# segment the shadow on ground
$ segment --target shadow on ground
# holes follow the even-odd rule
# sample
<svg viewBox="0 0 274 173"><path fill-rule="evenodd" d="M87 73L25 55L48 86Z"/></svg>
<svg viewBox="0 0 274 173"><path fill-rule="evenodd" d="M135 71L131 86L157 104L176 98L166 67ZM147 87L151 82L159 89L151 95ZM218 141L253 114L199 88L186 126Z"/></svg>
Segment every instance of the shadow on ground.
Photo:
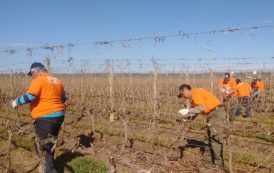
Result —
<svg viewBox="0 0 274 173"><path fill-rule="evenodd" d="M58 172L59 173L64 173L66 167L70 172L73 172L73 168L68 165L67 163L68 163L74 159L78 157L83 156L83 154L76 152L72 153L74 152L68 151L70 152L65 152L63 153L55 159L55 162L56 168Z"/></svg>
<svg viewBox="0 0 274 173"><path fill-rule="evenodd" d="M180 151L180 158L183 158L184 156L184 151L188 148L199 148L202 155L203 155L206 149L207 146L208 148L208 144L205 143L205 142L193 139L187 139L187 144L183 146L180 146L178 147Z"/></svg>
<svg viewBox="0 0 274 173"><path fill-rule="evenodd" d="M68 165L69 162L76 158L84 155L83 153L77 152L68 151L63 153L55 159L55 163L58 173L64 173L65 169L65 167L68 171L73 172L73 168ZM88 134L90 135L81 135L77 136L79 139L79 144L78 146L87 148L91 147L91 145L93 142L94 141L93 134Z"/></svg>

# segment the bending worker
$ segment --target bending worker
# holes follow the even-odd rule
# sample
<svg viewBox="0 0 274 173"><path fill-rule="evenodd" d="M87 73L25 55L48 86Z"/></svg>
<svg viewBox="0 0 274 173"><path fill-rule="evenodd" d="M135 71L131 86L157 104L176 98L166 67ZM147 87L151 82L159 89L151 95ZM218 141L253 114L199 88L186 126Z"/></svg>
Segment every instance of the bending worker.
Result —
<svg viewBox="0 0 274 173"><path fill-rule="evenodd" d="M245 107L245 112L246 118L250 118L251 116L251 97L250 99L251 88L250 84L246 82L243 82L239 79L236 80L237 84L237 90L236 90L239 101L239 104L237 109L236 110L236 116L242 115L241 114L241 106Z"/></svg>
<svg viewBox="0 0 274 173"><path fill-rule="evenodd" d="M50 76L43 64L39 63L33 63L28 74L32 79L30 86L26 94L22 96L15 99L12 103L13 108L15 108L19 105L30 103L30 108L35 127L36 141L35 146L39 156L41 159L40 166L39 168L41 172L46 173L57 173L57 172L54 166L54 150L58 134L61 126L64 120L65 110L64 103L66 99L66 95L62 84L60 80L55 77Z"/></svg>
<svg viewBox="0 0 274 173"><path fill-rule="evenodd" d="M231 98L234 96L236 96L236 89L237 83L236 85L236 80L230 76L230 73L225 73L224 76L225 77L220 80L220 90L222 94L222 102L223 102L227 117L227 118L232 119L230 118L234 115L233 111L234 107L233 100Z"/></svg>
<svg viewBox="0 0 274 173"><path fill-rule="evenodd" d="M233 78L231 78L229 73L225 73L224 78L223 77L220 81L220 90L223 94L224 98L223 97L223 102L228 101L228 100L231 96L235 96L236 85L236 80Z"/></svg>
<svg viewBox="0 0 274 173"><path fill-rule="evenodd" d="M225 112L224 108L221 104L220 100L205 89L201 88L194 88L192 89L190 85L186 84L182 84L179 88L179 93L178 98L182 98L182 97L191 101L191 109L182 109L178 112L185 118L196 116L198 114L203 114L207 120L207 131L209 142L209 147L211 155L211 160L213 164L221 168L225 167L224 166L223 151L224 133L224 129L222 126L225 121Z"/></svg>

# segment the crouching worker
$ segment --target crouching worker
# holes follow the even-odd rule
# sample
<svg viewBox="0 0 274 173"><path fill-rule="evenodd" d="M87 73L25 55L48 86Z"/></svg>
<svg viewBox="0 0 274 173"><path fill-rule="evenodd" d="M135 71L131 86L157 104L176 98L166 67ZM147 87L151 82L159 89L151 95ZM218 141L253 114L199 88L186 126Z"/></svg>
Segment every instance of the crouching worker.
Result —
<svg viewBox="0 0 274 173"><path fill-rule="evenodd" d="M211 155L211 158L204 158L208 161L212 161L212 163L222 169L224 167L223 150L224 134L224 130L223 126L225 121L225 112L224 108L221 104L220 100L205 89L201 88L191 88L191 86L187 84L184 84L179 87L179 93L178 98L183 98L187 99L191 101L191 109L181 109L179 112L182 116L184 118L192 117L198 114L203 114L207 121L208 126L207 127L207 132L209 143L209 147Z"/></svg>
<svg viewBox="0 0 274 173"><path fill-rule="evenodd" d="M35 131L36 138L35 139L35 146L38 154L41 160L40 163L40 171L44 173L57 173L57 172L54 166L54 152L55 146L60 128L64 120L65 110L64 101L65 103L66 97L65 92L62 84L60 80L55 77L50 76L47 71L43 64L39 63L33 63L29 72L28 75L32 77L32 80L29 88L26 94L22 96L15 99L12 103L13 108L15 108L19 105L30 103L30 108L32 116L32 119L34 119Z"/></svg>

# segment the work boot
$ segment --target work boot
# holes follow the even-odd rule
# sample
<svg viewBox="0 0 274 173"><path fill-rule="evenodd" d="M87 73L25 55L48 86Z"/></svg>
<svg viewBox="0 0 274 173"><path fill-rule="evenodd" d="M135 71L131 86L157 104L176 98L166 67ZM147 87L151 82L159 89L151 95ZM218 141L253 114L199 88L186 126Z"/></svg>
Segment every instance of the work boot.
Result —
<svg viewBox="0 0 274 173"><path fill-rule="evenodd" d="M250 119L251 117L251 113L248 111L246 111L246 118Z"/></svg>
<svg viewBox="0 0 274 173"><path fill-rule="evenodd" d="M241 111L240 108L237 108L235 112L235 115L236 117L241 115Z"/></svg>
<svg viewBox="0 0 274 173"><path fill-rule="evenodd" d="M46 167L45 173L58 173L58 172L55 168L51 168L47 169Z"/></svg>

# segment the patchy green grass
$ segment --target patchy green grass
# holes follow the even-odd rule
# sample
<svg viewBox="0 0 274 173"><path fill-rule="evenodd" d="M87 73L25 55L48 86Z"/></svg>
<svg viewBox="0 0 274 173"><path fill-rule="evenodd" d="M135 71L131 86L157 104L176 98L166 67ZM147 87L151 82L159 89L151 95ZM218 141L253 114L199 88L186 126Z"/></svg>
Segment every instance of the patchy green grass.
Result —
<svg viewBox="0 0 274 173"><path fill-rule="evenodd" d="M237 122L241 122L245 124L246 125L250 125L262 128L268 128L272 129L274 126L274 118L273 114L269 113L256 113L251 119L247 119L243 117L239 117L235 118L236 123Z"/></svg>
<svg viewBox="0 0 274 173"><path fill-rule="evenodd" d="M17 135L13 135L12 137L12 141L11 141L14 146L16 147L23 148L31 152L34 152L35 150L34 146L34 142L29 139L27 139L24 137ZM0 138L6 141L7 139L8 141L8 132L6 131L2 133L0 133Z"/></svg>
<svg viewBox="0 0 274 173"><path fill-rule="evenodd" d="M15 146L19 148L23 148L31 152L35 152L34 143L33 141L23 138L25 137L16 136L12 138L12 142Z"/></svg>
<svg viewBox="0 0 274 173"><path fill-rule="evenodd" d="M258 139L262 139L261 140L269 142L274 143L274 137L271 135L266 135L258 134L253 135Z"/></svg>
<svg viewBox="0 0 274 173"><path fill-rule="evenodd" d="M255 139L256 139L260 141L269 142L274 143L274 137L271 135L261 134L250 132L244 132L246 133L241 132L237 132L233 135L244 137Z"/></svg>
<svg viewBox="0 0 274 173"><path fill-rule="evenodd" d="M238 162L245 164L253 165L257 165L257 164L259 161L257 157L253 155L248 153L244 153L234 152L232 155L233 161Z"/></svg>
<svg viewBox="0 0 274 173"><path fill-rule="evenodd" d="M188 125L191 130L196 130L200 131L205 129L207 127L204 125L199 124L191 123L192 124Z"/></svg>
<svg viewBox="0 0 274 173"><path fill-rule="evenodd" d="M167 134L152 134L147 132L147 129L140 129L142 130L129 131L129 137L134 140L141 142L151 143L152 144L162 146L167 146L169 145L171 141L173 141L178 137L176 136L171 136ZM119 126L119 124L112 124L106 121L104 124L96 124L96 130L97 132L111 136L123 137L124 135L124 131L123 127ZM76 128L85 129L91 129L91 122L81 121L77 122L76 122L72 125Z"/></svg>
<svg viewBox="0 0 274 173"><path fill-rule="evenodd" d="M79 157L77 158L72 160L69 164L72 168L74 173L107 173L107 168L102 162L93 160L87 157Z"/></svg>
<svg viewBox="0 0 274 173"><path fill-rule="evenodd" d="M170 125L174 125L174 122L166 120L159 120L158 123L161 124Z"/></svg>

